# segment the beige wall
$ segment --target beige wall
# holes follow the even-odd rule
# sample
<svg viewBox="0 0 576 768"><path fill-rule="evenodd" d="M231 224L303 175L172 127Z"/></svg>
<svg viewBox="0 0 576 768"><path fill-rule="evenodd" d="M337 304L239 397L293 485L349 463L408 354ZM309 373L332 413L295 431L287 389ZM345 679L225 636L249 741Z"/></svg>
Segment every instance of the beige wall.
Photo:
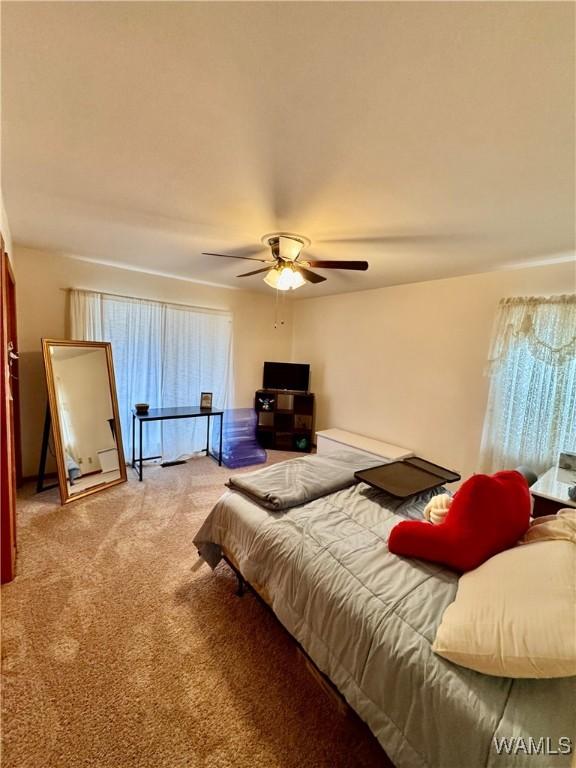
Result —
<svg viewBox="0 0 576 768"><path fill-rule="evenodd" d="M476 470L487 394L488 381L483 374L497 304L501 297L516 295L551 294L575 290L575 274L573 262L549 266L483 274L298 301L294 304L293 361L311 363L311 386L317 395L317 428L339 427L409 447L425 457L460 471L464 478Z"/></svg>
<svg viewBox="0 0 576 768"><path fill-rule="evenodd" d="M0 231L4 240L5 247L12 265L14 265L14 259L13 246L10 229L4 203L1 188L0 191Z"/></svg>
<svg viewBox="0 0 576 768"><path fill-rule="evenodd" d="M274 329L275 310L274 295L214 287L176 279L91 263L60 255L16 247L18 319L19 329L23 465L24 476L33 475L37 470L46 397L40 347L41 337L67 338L67 294L63 289L73 287L159 300L170 301L229 310L233 314L234 336L235 407L246 407L252 405L254 392L261 385L262 365L265 359L289 359L291 347L291 320L289 303L284 307L285 324Z"/></svg>

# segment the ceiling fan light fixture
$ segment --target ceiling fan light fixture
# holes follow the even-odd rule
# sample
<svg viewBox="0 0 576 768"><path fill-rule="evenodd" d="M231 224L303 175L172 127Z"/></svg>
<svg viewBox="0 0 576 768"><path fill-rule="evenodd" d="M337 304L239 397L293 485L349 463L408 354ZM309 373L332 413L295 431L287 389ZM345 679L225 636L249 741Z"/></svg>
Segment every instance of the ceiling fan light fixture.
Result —
<svg viewBox="0 0 576 768"><path fill-rule="evenodd" d="M300 273L291 266L285 265L270 270L263 279L271 287L282 291L293 290L304 285L306 281Z"/></svg>
<svg viewBox="0 0 576 768"><path fill-rule="evenodd" d="M306 280L298 270L293 270L293 281L292 288L295 289L303 286L306 284Z"/></svg>
<svg viewBox="0 0 576 768"><path fill-rule="evenodd" d="M274 288L278 288L278 283L279 271L274 267L267 272L263 279L265 283L267 283L270 287Z"/></svg>
<svg viewBox="0 0 576 768"><path fill-rule="evenodd" d="M288 283L290 289L295 289L305 285L306 281L300 272L292 266L284 267L281 271L279 282L284 281Z"/></svg>

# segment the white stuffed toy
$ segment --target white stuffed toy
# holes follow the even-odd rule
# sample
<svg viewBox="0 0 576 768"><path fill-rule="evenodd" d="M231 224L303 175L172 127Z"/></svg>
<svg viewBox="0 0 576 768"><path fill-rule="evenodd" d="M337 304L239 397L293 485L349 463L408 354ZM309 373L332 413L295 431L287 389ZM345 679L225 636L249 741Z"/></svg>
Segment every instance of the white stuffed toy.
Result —
<svg viewBox="0 0 576 768"><path fill-rule="evenodd" d="M453 500L451 496L447 494L441 494L433 497L426 506L423 513L425 519L433 524L438 524L443 522Z"/></svg>

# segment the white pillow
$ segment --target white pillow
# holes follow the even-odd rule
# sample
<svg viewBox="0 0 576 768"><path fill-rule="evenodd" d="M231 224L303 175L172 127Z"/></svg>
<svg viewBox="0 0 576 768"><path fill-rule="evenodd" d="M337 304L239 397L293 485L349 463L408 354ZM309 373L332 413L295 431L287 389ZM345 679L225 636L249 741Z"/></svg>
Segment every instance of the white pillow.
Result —
<svg viewBox="0 0 576 768"><path fill-rule="evenodd" d="M457 664L490 675L517 678L552 678L576 675L576 544L566 539L531 540L528 534L524 540L528 542L492 557L478 568L460 577L456 599L445 611L432 648L435 652Z"/></svg>

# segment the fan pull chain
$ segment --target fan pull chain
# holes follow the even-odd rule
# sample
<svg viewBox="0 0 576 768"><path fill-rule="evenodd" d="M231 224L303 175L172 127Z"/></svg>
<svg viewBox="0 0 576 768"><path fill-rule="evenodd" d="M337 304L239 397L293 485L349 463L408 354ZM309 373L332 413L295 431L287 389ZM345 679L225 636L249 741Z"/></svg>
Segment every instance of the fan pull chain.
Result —
<svg viewBox="0 0 576 768"><path fill-rule="evenodd" d="M274 329L276 330L278 329L279 321L279 292L276 288L275 295L275 312Z"/></svg>
<svg viewBox="0 0 576 768"><path fill-rule="evenodd" d="M275 310L274 329L277 330L280 326L284 326L285 322L282 316L283 307L285 300L285 292L276 289L275 304Z"/></svg>

